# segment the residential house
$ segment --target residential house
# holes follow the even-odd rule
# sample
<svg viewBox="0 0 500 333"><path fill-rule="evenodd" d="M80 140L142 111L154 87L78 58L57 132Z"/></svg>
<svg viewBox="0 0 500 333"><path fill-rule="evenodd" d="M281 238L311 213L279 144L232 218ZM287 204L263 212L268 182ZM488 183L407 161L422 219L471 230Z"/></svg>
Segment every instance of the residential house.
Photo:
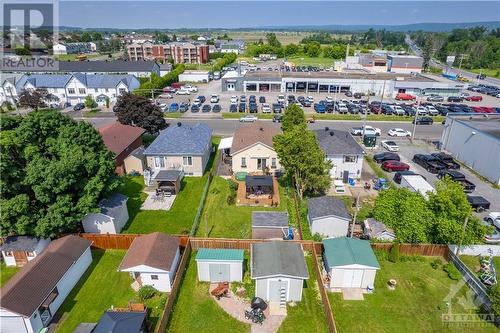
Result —
<svg viewBox="0 0 500 333"><path fill-rule="evenodd" d="M367 218L364 222L364 227L363 234L366 238L371 240L373 239L381 241L393 242L396 238L396 236L393 229L389 228L383 223L373 218Z"/></svg>
<svg viewBox="0 0 500 333"><path fill-rule="evenodd" d="M115 170L117 174L121 175L133 170L126 170L125 165L125 159L134 151L142 146L142 136L145 132L144 128L129 125L125 125L117 121L113 123L100 128L99 131L107 148L115 154ZM142 173L142 169L140 170L136 170Z"/></svg>
<svg viewBox="0 0 500 333"><path fill-rule="evenodd" d="M119 271L124 272L129 272L131 276L139 286L151 286L162 292L170 292L180 258L179 238L158 232L140 236L134 239L119 267Z"/></svg>
<svg viewBox="0 0 500 333"><path fill-rule="evenodd" d="M309 199L308 202L308 212L307 216L310 229L312 234L318 234L324 237L339 237L346 236L348 232L351 219L350 215L343 201L329 196L322 196Z"/></svg>
<svg viewBox="0 0 500 333"><path fill-rule="evenodd" d="M5 102L10 102L8 103L14 104L18 99L18 97L16 89L16 83L19 78L15 76L17 75L12 74L7 77L3 78L0 82L0 106Z"/></svg>
<svg viewBox="0 0 500 333"><path fill-rule="evenodd" d="M127 206L128 197L119 193L115 193L100 201L99 206L99 212L91 213L87 214L82 220L82 224L83 228L86 233L113 234L119 234L122 229L128 221L129 217Z"/></svg>
<svg viewBox="0 0 500 333"><path fill-rule="evenodd" d="M205 281L213 283L222 282L242 282L243 276L244 251L236 249L214 249L202 248L198 250L195 260L197 264L198 278L199 281Z"/></svg>
<svg viewBox="0 0 500 333"><path fill-rule="evenodd" d="M212 149L211 139L212 135L212 129L205 124L201 123L197 123L194 125L179 124L173 125L160 132L158 136L146 149L144 153L146 157L148 168L153 172L152 179L161 170L175 169L182 170L186 176L202 176L209 160Z"/></svg>
<svg viewBox="0 0 500 333"><path fill-rule="evenodd" d="M50 242L50 239L42 239L32 236L7 236L0 248L1 253L6 266L24 266L27 262L32 260L42 252L47 247Z"/></svg>
<svg viewBox="0 0 500 333"><path fill-rule="evenodd" d="M363 163L363 156L364 152L362 148L351 135L351 134L345 131L329 129L327 126L324 130L318 130L314 131L318 142L325 155L325 158L331 162L332 166L330 173L331 178L336 179L343 179L346 183L349 178L355 179L359 179L361 175Z"/></svg>
<svg viewBox="0 0 500 333"><path fill-rule="evenodd" d="M288 233L289 224L288 221L288 212L257 211L252 211L252 239L283 239Z"/></svg>
<svg viewBox="0 0 500 333"><path fill-rule="evenodd" d="M368 241L354 238L344 237L339 238L332 238L323 240L324 255L323 257L325 268L330 279L330 288L336 290L346 288L360 288L366 290L373 290L376 276L376 271L381 268L372 249Z"/></svg>
<svg viewBox="0 0 500 333"><path fill-rule="evenodd" d="M49 325L50 321L66 298L90 265L92 261L92 256L90 248L92 242L74 235L70 235L52 241L42 253L30 261L5 284L0 290L1 297L0 314L0 331L4 333L37 333Z"/></svg>
<svg viewBox="0 0 500 333"><path fill-rule="evenodd" d="M111 74L132 75L136 77L150 77L152 74L161 75L160 66L156 61L138 61L116 60L89 60L85 61L61 61L58 65L58 73L65 73L72 74L76 73L97 74Z"/></svg>
<svg viewBox="0 0 500 333"><path fill-rule="evenodd" d="M309 276L302 246L301 244L281 241L272 241L274 242L256 243L251 245L251 278L255 280L256 285L255 292L255 296L271 302L279 302L282 307L286 306L286 302L299 301L302 299L302 290L304 282Z"/></svg>
<svg viewBox="0 0 500 333"><path fill-rule="evenodd" d="M281 170L281 166L276 152L273 147L273 137L280 134L280 129L269 122L258 121L251 124L246 124L237 129L234 135L230 152L232 159L232 169L233 173L243 172L250 173L263 173L268 171L274 173Z"/></svg>

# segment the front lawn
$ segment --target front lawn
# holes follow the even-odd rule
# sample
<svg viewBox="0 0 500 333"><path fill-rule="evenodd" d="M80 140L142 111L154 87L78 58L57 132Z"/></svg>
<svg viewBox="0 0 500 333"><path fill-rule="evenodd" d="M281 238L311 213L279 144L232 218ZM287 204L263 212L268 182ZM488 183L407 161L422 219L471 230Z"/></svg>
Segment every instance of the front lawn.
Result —
<svg viewBox="0 0 500 333"><path fill-rule="evenodd" d="M184 177L182 181L180 193L176 197L174 203L169 211L157 210L140 210L141 206L147 196L143 191L145 184L142 176L124 176L123 182L118 191L129 198L127 203L129 215L129 221L121 232L124 233L140 233L163 232L171 234L186 234L190 231L202 193L205 184L207 180L207 176L199 177Z"/></svg>
<svg viewBox="0 0 500 333"><path fill-rule="evenodd" d="M0 287L2 287L20 268L21 267L13 266L5 266L7 265L3 262L1 262L0 269Z"/></svg>
<svg viewBox="0 0 500 333"><path fill-rule="evenodd" d="M139 301L138 297L131 287L132 279L128 273L117 272L117 270L126 252L125 250L92 250L93 259L92 264L66 299L57 313L62 316L57 327L56 333L70 333L74 331L79 324L83 322L90 323L97 322L105 311L113 307L127 307L130 301ZM155 327L162 310L160 298L165 298L165 295L161 296L157 295L146 302L150 314L148 320L148 326Z"/></svg>
<svg viewBox="0 0 500 333"><path fill-rule="evenodd" d="M250 325L242 323L232 317L216 304L216 302L209 294L209 282L198 282L197 277L197 270L195 258L196 254L194 251L187 266L184 278L182 282L176 303L173 310L169 324L167 328L167 332L194 332L198 333L203 332L211 333L222 332L226 333L233 332L250 332Z"/></svg>
<svg viewBox="0 0 500 333"><path fill-rule="evenodd" d="M263 207L237 206L235 204L229 205L227 202L227 198L230 193L229 181L220 177L214 177L210 186L201 220L197 231L196 236L203 237L228 238L251 238L251 217L253 211L287 211L287 199L284 188L280 186L280 205L276 208Z"/></svg>
<svg viewBox="0 0 500 333"><path fill-rule="evenodd" d="M446 305L448 295L452 287L459 285L459 281L451 280L441 266L436 269L431 268L431 262L437 259L437 257L404 257L411 259L395 263L385 260L382 252L377 253L381 268L377 273L375 283L375 290L373 294L365 295L364 301L343 301L341 293L329 293L330 301L337 328L341 332L357 332L370 331L370 333L391 332L463 332L465 327L453 324L446 326L441 319L441 315L448 312ZM451 300L451 313L455 314L474 313L478 310L473 304L469 304L472 308L466 311L461 304L467 304L466 293L469 289L463 285ZM471 332L493 332L497 331L494 326L485 322L466 328ZM387 288L388 279L395 279L397 283L396 290L392 291Z"/></svg>
<svg viewBox="0 0 500 333"><path fill-rule="evenodd" d="M315 271L313 265L313 259L311 255L306 255L306 262L308 267L309 279L305 281L301 301L296 303L296 305L287 307L287 316L280 327L279 332L300 332L305 333L312 332L328 332L327 321L324 311L317 283Z"/></svg>

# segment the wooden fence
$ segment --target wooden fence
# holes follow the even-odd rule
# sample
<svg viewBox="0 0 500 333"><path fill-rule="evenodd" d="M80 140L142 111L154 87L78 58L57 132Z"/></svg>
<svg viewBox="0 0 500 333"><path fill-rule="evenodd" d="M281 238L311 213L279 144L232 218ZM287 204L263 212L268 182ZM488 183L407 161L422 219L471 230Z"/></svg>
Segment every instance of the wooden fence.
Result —
<svg viewBox="0 0 500 333"><path fill-rule="evenodd" d="M313 259L313 264L315 271L317 281L322 301L323 307L327 320L328 328L330 333L336 333L337 331L332 309L329 300L327 292L323 283L321 272L318 261L316 248L313 245L312 249Z"/></svg>
<svg viewBox="0 0 500 333"><path fill-rule="evenodd" d="M273 240L251 239L234 239L212 238L189 238L189 241L194 251L203 248L208 248L237 249L250 250L251 244L274 241ZM303 240L287 240L283 242L288 242L297 243L301 244L304 250L311 251L314 246L317 251L322 249L322 243L314 243L313 241Z"/></svg>
<svg viewBox="0 0 500 333"><path fill-rule="evenodd" d="M434 256L441 256L448 260L449 258L449 249L447 245L431 244L400 244L400 253L406 255L411 255ZM382 250L389 251L393 244L391 243L371 243L372 249L375 250Z"/></svg>
<svg viewBox="0 0 500 333"><path fill-rule="evenodd" d="M133 241L137 237L142 235L140 234L96 234L81 233L79 236L93 242L92 243L93 248L106 249L128 249Z"/></svg>

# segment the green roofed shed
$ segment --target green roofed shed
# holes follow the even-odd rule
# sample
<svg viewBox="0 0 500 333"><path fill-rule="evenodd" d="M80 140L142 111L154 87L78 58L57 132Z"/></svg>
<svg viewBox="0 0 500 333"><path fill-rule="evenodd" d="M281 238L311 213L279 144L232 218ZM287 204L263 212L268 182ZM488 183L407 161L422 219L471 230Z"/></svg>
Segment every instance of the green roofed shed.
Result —
<svg viewBox="0 0 500 333"><path fill-rule="evenodd" d="M207 281L212 283L217 282L242 282L243 273L244 250L230 249L214 249L202 248L199 249L195 259L197 263L198 275L199 281Z"/></svg>
<svg viewBox="0 0 500 333"><path fill-rule="evenodd" d="M202 248L198 250L196 257L196 261L202 260L206 260L210 261L213 260L217 260L236 261L244 259L244 250L230 249L214 249Z"/></svg>

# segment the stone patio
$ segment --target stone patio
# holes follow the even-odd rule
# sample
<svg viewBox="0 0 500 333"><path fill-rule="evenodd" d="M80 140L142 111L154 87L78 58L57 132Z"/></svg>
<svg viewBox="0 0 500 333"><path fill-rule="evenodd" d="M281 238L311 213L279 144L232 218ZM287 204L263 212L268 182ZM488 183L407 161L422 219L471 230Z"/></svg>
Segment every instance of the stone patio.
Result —
<svg viewBox="0 0 500 333"><path fill-rule="evenodd" d="M343 288L342 291L343 300L364 300L363 291L361 288Z"/></svg>
<svg viewBox="0 0 500 333"><path fill-rule="evenodd" d="M163 197L158 197L155 192L145 192L148 196L141 206L141 210L163 210L167 211L170 210L171 206L172 206L175 199L176 195L172 195L168 197L162 196Z"/></svg>

